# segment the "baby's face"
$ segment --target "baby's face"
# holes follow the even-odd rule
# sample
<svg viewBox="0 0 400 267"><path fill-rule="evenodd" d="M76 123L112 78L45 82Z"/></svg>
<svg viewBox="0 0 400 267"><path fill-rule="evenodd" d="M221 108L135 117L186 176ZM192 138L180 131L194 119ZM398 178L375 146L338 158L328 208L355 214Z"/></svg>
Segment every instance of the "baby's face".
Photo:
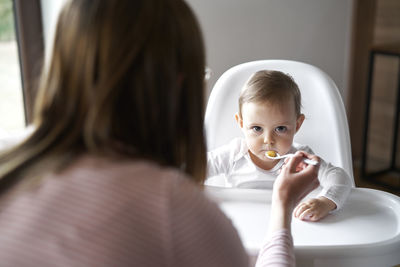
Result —
<svg viewBox="0 0 400 267"><path fill-rule="evenodd" d="M302 115L298 117L296 115L293 101L290 98L289 100L279 104L272 104L268 102L248 103L243 104L242 109L242 120L239 119L239 124L241 127L245 137L247 145L253 161L270 164L272 160L265 156L266 151L271 150L277 151L281 155L286 154L291 148L294 136L296 132L301 126L304 116Z"/></svg>

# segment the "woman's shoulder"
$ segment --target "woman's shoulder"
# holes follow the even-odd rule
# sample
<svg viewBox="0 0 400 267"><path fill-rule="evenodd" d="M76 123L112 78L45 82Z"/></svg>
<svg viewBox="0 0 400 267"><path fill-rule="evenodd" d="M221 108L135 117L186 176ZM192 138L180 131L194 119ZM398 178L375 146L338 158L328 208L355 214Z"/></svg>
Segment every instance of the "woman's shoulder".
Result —
<svg viewBox="0 0 400 267"><path fill-rule="evenodd" d="M192 219L204 216L203 220L215 216L224 222L223 215L215 203L204 193L203 186L197 184L181 171L174 168L162 166L154 162L141 160L113 160L90 157L86 157L81 159L75 164L59 175L66 179L53 179L51 180L60 181L65 180L60 188L66 185L70 188L79 189L79 194L87 196L91 194L93 199L97 199L97 205L110 206L108 201L120 203L118 209L125 209L134 212L140 212L146 214L147 210L152 210L158 216L169 216L174 215L170 218L187 218L183 220L191 220L189 214L193 215L196 214ZM106 203L101 204L102 200Z"/></svg>
<svg viewBox="0 0 400 267"><path fill-rule="evenodd" d="M162 165L148 160L132 159L113 159L85 156L80 159L74 164L59 175L69 180L69 183L76 186L97 192L102 195L111 194L115 194L117 198L125 198L125 203L134 202L140 202L144 205L155 203L160 203L159 208L170 209L173 202L180 201L199 201L203 196L200 185L198 185L184 173L178 169Z"/></svg>
<svg viewBox="0 0 400 267"><path fill-rule="evenodd" d="M108 263L122 266L128 262L153 262L155 267L170 262L170 266L196 266L193 257L182 258L176 253L183 250L185 255L198 255L200 246L192 240L212 241L204 253L200 253L203 259L215 252L217 257L226 244L236 244L238 256L242 250L238 237L229 221L218 208L216 204L207 198L199 186L194 183L183 173L177 169L165 167L149 161L126 159L109 159L97 157L83 156L59 173L51 173L34 189L21 194L0 213L0 224L7 222L0 230L0 234L13 234L14 225L18 225L18 238L15 242L15 247L42 247L41 240L55 241L60 240L67 244L64 253L84 255L93 251L111 251L117 254L106 253L89 259L89 266ZM72 230L83 234L68 236L64 236ZM0 248L8 245L0 243ZM39 217L38 214L47 214ZM51 244L46 246L55 247Z"/></svg>
<svg viewBox="0 0 400 267"><path fill-rule="evenodd" d="M235 264L228 261L230 266L245 266L248 259L245 254L238 235L231 222L222 212L214 201L207 195L202 186L194 183L187 175L176 169L161 166L155 163L144 161L132 161L128 162L107 162L107 169L119 170L113 173L119 173L113 178L131 180L138 180L134 182L128 181L123 185L124 191L134 200L125 211L130 210L133 215L133 222L140 213L140 221L147 221L154 231L158 229L159 243L167 246L162 249L174 248L178 251L185 251L185 255L202 255L203 265L195 262L195 258L178 257L174 259L176 266L196 266L211 265L213 257L223 257L218 254L224 254L223 258L228 258L226 254L235 253ZM192 241L197 239L200 243L209 244L205 248ZM209 260L206 256L214 255ZM225 245L230 244L229 250Z"/></svg>
<svg viewBox="0 0 400 267"><path fill-rule="evenodd" d="M122 158L108 158L92 156L83 156L58 175L65 176L73 183L89 183L93 185L98 184L106 189L113 186L120 188L130 188L130 190L148 190L152 191L159 190L170 190L183 180L187 178L180 170L170 167L163 166L155 162L149 160Z"/></svg>

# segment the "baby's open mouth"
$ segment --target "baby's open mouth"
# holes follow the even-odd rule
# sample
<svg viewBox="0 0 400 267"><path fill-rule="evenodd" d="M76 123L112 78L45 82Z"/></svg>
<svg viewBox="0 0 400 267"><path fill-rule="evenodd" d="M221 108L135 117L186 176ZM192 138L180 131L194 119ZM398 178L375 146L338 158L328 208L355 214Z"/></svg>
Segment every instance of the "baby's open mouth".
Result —
<svg viewBox="0 0 400 267"><path fill-rule="evenodd" d="M268 157L272 157L273 158L277 156L277 152L273 150L269 150L265 152Z"/></svg>

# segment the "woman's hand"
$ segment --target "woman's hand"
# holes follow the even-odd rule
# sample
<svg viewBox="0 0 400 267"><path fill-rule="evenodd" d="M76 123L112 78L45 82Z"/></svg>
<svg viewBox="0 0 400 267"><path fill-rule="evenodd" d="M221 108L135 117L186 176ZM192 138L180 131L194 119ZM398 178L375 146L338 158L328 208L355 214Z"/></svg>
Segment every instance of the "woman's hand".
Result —
<svg viewBox="0 0 400 267"><path fill-rule="evenodd" d="M319 157L302 151L297 151L294 156L287 159L286 163L282 168L278 177L274 184L271 208L270 231L272 231L284 228L290 229L291 220L293 209L301 199L319 185L318 178L317 180L319 165L310 165L304 164L303 159L306 158L320 162Z"/></svg>

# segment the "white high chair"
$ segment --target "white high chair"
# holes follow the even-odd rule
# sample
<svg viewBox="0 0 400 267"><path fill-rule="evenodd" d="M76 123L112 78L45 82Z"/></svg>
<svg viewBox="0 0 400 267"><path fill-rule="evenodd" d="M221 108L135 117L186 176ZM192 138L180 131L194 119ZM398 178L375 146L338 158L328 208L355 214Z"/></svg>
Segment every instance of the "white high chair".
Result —
<svg viewBox="0 0 400 267"><path fill-rule="evenodd" d="M302 111L305 115L305 121L295 137L294 141L301 144L309 145L317 155L336 166L342 167L350 176L354 184L350 139L345 110L340 94L335 84L326 74L316 67L303 63L284 60L261 60L242 64L234 67L225 72L218 80L213 89L209 98L205 116L205 125L208 151L220 146L226 144L235 137L240 137L242 134L233 116L238 110L238 100L241 89L249 77L257 71L265 69L278 70L290 74L298 85L302 96Z"/></svg>
<svg viewBox="0 0 400 267"><path fill-rule="evenodd" d="M290 74L298 85L302 95L302 111L306 118L301 128L295 137L295 142L308 145L326 161L343 168L350 176L353 182L353 189L343 208L318 222L311 223L293 219L292 232L294 239L297 266L392 266L400 263L400 197L378 190L354 188L350 139L345 109L337 87L327 74L315 67L305 63L283 60L259 60L238 65L226 71L217 81L210 95L205 116L205 125L208 151L227 143L234 138L242 135L235 121L234 116L238 109L238 99L242 86L254 72L264 69L277 70ZM208 184L215 185L206 187L206 192L217 201L223 212L230 218L237 229L244 245L251 257L255 259L267 231L269 216L271 190L223 188L209 180Z"/></svg>

